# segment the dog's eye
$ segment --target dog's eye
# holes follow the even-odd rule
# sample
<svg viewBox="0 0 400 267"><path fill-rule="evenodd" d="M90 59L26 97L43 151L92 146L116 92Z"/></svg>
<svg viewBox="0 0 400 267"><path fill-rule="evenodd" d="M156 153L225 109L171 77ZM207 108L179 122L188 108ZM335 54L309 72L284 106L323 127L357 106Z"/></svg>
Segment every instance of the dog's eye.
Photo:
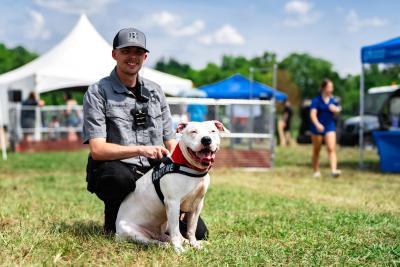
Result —
<svg viewBox="0 0 400 267"><path fill-rule="evenodd" d="M197 134L197 130L193 130L189 133L193 134Z"/></svg>
<svg viewBox="0 0 400 267"><path fill-rule="evenodd" d="M216 130L212 130L211 133L216 133Z"/></svg>

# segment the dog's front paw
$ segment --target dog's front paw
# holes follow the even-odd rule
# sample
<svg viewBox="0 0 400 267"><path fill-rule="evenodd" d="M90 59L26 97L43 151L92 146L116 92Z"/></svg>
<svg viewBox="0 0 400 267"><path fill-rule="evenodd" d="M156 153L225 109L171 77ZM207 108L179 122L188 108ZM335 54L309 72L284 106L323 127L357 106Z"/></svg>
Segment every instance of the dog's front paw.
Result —
<svg viewBox="0 0 400 267"><path fill-rule="evenodd" d="M166 248L170 247L170 243L168 242L159 241L158 245L163 248Z"/></svg>
<svg viewBox="0 0 400 267"><path fill-rule="evenodd" d="M177 253L181 253L185 251L184 247L183 249L183 245L185 242L185 238L183 238L183 236L179 234L179 235L171 237L171 242L174 248Z"/></svg>
<svg viewBox="0 0 400 267"><path fill-rule="evenodd" d="M174 249L178 254L186 252L185 251L185 250L182 245L174 245Z"/></svg>
<svg viewBox="0 0 400 267"><path fill-rule="evenodd" d="M199 250L203 248L201 241L193 240L195 241L191 241L190 244L192 247Z"/></svg>

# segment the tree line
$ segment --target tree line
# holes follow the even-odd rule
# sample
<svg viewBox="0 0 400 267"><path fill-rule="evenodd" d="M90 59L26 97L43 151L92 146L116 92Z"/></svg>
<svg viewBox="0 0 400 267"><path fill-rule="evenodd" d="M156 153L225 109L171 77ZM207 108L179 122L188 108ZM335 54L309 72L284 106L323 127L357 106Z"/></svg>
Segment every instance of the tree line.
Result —
<svg viewBox="0 0 400 267"><path fill-rule="evenodd" d="M306 53L292 53L279 62L277 60L276 54L271 52L264 52L263 54L250 58L240 56L224 55L220 63L209 63L204 67L200 69L193 68L190 64L180 62L173 58L161 58L155 64L155 69L167 73L192 80L196 87L216 82L226 78L236 73L249 77L251 68L255 69L254 76L254 80L271 86L273 78L273 67L276 62L278 69L277 89L288 94L290 100L295 106L300 104L303 99L311 98L317 94L320 82L325 78L331 79L335 85L335 95L339 96L341 100L344 114L354 114L358 112L359 96L359 87L360 75L348 75L342 78L333 67L332 63L325 59L319 58ZM365 84L366 88L387 85L400 82L400 66L396 65L389 65L383 66L375 65L371 65L366 69ZM37 54L29 51L22 46L18 46L14 48L8 48L3 44L0 43L0 74L9 71L23 65L36 58Z"/></svg>
<svg viewBox="0 0 400 267"><path fill-rule="evenodd" d="M197 70L192 68L189 64L180 62L173 58L166 59L162 58L155 64L155 68L161 71L192 80L196 87L215 82L228 77L236 73L249 77L251 68L255 68L254 77L255 80L271 86L273 78L273 65L276 63L278 67L277 89L288 94L290 101L296 106L300 104L302 100L311 98L317 94L321 81L325 78L331 79L335 85L335 93L341 100L343 108L343 113L349 115L357 113L359 106L359 91L360 75L348 75L345 77L341 77L338 72L334 69L332 63L327 60L310 55L306 53L293 53L289 55L280 62L277 61L275 53L265 52L262 55L251 58L247 58L242 56L236 56L224 55L220 64L210 63L203 68ZM365 83L365 87L368 88L398 83L400 79L400 67L396 65L378 66L380 65L371 65L366 68Z"/></svg>
<svg viewBox="0 0 400 267"><path fill-rule="evenodd" d="M23 47L21 46L17 46L14 48L7 48L4 44L0 43L0 74L4 73L19 67L29 62L34 59L38 56L37 54L29 51Z"/></svg>

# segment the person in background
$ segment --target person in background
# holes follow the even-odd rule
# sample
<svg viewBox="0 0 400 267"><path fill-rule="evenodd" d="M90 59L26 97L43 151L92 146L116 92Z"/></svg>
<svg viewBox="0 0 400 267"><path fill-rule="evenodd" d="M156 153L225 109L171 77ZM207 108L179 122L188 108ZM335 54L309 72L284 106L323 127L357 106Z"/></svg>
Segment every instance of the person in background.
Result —
<svg viewBox="0 0 400 267"><path fill-rule="evenodd" d="M48 127L49 127L49 136L50 140L56 140L60 139L60 132L58 128L60 127L60 123L57 116L53 115L55 116L52 116L51 120Z"/></svg>
<svg viewBox="0 0 400 267"><path fill-rule="evenodd" d="M33 137L34 129L36 125L36 112L35 108L44 106L44 101L40 99L34 91L31 91L28 96L26 100L22 102L21 121L21 126L23 130L23 140L29 142L33 141Z"/></svg>
<svg viewBox="0 0 400 267"><path fill-rule="evenodd" d="M288 146L291 145L291 124L293 112L290 103L287 99L284 103L284 107L282 119L279 121L278 128L279 133L280 145L284 146Z"/></svg>
<svg viewBox="0 0 400 267"><path fill-rule="evenodd" d="M312 154L312 165L314 172L314 177L319 177L321 176L319 164L319 158L320 150L324 140L327 148L332 178L336 178L342 173L337 168L336 141L336 127L335 116L339 114L341 110L341 108L335 97L333 96L334 86L332 81L328 79L324 79L321 84L320 89L320 94L313 98L310 108L310 115L311 121L310 130L312 134L313 153Z"/></svg>
<svg viewBox="0 0 400 267"><path fill-rule="evenodd" d="M68 128L68 140L71 141L75 141L79 138L78 137L76 133L75 128L79 126L81 122L81 117L79 108L76 100L72 98L72 94L69 92L65 92L64 95L64 99L66 107L65 113L66 125Z"/></svg>
<svg viewBox="0 0 400 267"><path fill-rule="evenodd" d="M200 122L205 121L207 114L208 110L206 105L198 104L191 104L187 106L187 111L189 115L189 120L191 121L195 121Z"/></svg>

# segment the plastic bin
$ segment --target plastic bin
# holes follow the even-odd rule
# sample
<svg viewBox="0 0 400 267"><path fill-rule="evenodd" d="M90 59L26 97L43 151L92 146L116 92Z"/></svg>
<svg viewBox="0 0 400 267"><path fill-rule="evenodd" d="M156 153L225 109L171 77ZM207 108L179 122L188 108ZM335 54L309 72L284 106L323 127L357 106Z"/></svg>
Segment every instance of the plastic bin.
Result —
<svg viewBox="0 0 400 267"><path fill-rule="evenodd" d="M380 167L383 172L389 172L400 173L400 131L374 131L372 134L378 149L378 153L380 158Z"/></svg>

